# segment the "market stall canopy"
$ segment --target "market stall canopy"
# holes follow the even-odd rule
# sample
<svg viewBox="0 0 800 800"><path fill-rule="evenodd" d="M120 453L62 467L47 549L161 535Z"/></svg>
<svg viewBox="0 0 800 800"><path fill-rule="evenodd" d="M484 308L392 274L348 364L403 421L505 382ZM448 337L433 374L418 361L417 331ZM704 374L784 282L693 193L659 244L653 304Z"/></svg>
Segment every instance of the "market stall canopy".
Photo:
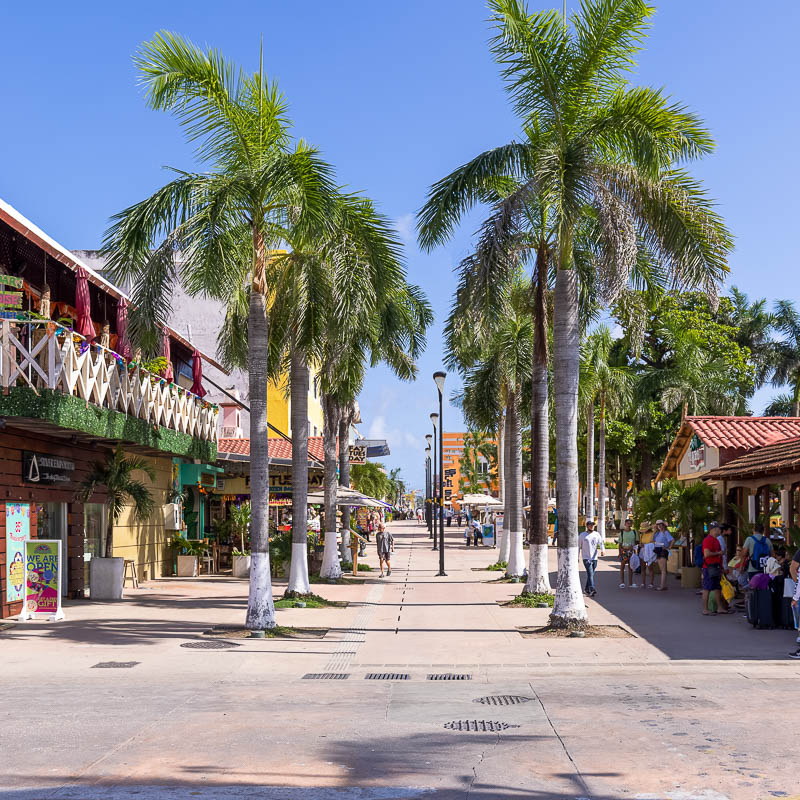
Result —
<svg viewBox="0 0 800 800"><path fill-rule="evenodd" d="M340 506L361 506L377 508L390 508L390 505L345 486L339 485L336 492L337 496L336 504ZM323 504L325 500L324 492L309 493L307 500L309 504Z"/></svg>
<svg viewBox="0 0 800 800"><path fill-rule="evenodd" d="M500 506L504 505L500 500L489 495L477 494L467 494L460 500L461 504L466 505Z"/></svg>

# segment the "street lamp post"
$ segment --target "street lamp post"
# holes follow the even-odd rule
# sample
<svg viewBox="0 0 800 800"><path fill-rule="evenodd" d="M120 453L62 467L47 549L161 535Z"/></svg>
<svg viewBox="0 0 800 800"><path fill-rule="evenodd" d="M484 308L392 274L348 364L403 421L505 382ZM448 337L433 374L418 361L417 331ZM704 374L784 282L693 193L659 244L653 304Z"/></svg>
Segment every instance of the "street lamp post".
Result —
<svg viewBox="0 0 800 800"><path fill-rule="evenodd" d="M425 437L427 442L426 453L426 522L429 534L429 538L432 538L432 518L433 510L431 500L431 486L432 482L431 467L431 445L432 435L428 433Z"/></svg>
<svg viewBox="0 0 800 800"><path fill-rule="evenodd" d="M437 460L436 456L437 448L437 441L436 434L439 415L431 412L430 417L433 428L433 449L432 468L431 472L432 478L432 514L433 550L438 550L437 529L437 484L436 480ZM438 498L440 502L442 498Z"/></svg>
<svg viewBox="0 0 800 800"><path fill-rule="evenodd" d="M443 478L443 393L446 373L442 371L438 371L433 374L433 378L437 386L439 398L439 412L438 416L439 442L439 492L440 498L439 521L440 530L439 553L439 571L436 576L446 576L444 556L444 493L443 489L444 485Z"/></svg>

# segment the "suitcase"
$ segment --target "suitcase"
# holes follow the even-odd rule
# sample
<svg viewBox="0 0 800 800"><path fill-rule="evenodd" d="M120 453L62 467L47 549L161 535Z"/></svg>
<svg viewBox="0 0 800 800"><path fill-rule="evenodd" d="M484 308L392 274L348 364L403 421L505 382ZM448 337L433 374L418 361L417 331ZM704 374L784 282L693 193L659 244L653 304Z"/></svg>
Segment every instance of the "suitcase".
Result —
<svg viewBox="0 0 800 800"><path fill-rule="evenodd" d="M781 611L779 623L780 627L784 629L794 629L794 616L791 604L792 600L791 597L780 597L781 607Z"/></svg>
<svg viewBox="0 0 800 800"><path fill-rule="evenodd" d="M769 589L757 589L752 591L748 594L746 610L748 622L758 629L769 629L774 627L774 623L772 609L773 598L772 593Z"/></svg>

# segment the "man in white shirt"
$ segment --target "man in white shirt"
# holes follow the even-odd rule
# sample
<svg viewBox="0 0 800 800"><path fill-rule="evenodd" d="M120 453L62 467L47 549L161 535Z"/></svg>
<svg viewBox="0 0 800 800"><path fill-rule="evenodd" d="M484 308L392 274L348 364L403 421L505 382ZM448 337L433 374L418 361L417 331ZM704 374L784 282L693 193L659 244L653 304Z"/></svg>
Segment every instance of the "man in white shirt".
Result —
<svg viewBox="0 0 800 800"><path fill-rule="evenodd" d="M594 528L594 521L590 519L586 519L586 530L581 533L579 537L579 545L583 562L587 575L585 589L585 594L591 597L596 595L596 590L594 586L594 574L597 566L598 552L604 552L604 542L601 535Z"/></svg>

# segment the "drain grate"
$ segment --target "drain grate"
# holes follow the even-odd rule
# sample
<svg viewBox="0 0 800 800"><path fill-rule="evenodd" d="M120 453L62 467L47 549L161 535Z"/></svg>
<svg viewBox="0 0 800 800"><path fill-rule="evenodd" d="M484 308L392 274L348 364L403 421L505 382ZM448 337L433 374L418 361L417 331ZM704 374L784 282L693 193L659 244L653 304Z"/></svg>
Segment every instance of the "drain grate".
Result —
<svg viewBox="0 0 800 800"><path fill-rule="evenodd" d="M484 720L456 720L444 724L444 728L453 730L471 732L491 732L521 727L519 725L511 724L502 721Z"/></svg>
<svg viewBox="0 0 800 800"><path fill-rule="evenodd" d="M217 640L201 640L181 643L180 647L190 649L228 649L241 646L237 643Z"/></svg>
<svg viewBox="0 0 800 800"><path fill-rule="evenodd" d="M364 676L366 680L410 680L410 673L368 673Z"/></svg>
<svg viewBox="0 0 800 800"><path fill-rule="evenodd" d="M303 680L344 680L349 678L349 673L340 673L329 672L325 673L308 673L303 676Z"/></svg>
<svg viewBox="0 0 800 800"><path fill-rule="evenodd" d="M142 662L135 661L123 662L110 661L108 662L100 662L92 666L92 668L122 669L132 668Z"/></svg>
<svg viewBox="0 0 800 800"><path fill-rule="evenodd" d="M437 674L427 674L427 680L441 681L446 680L459 680L457 681L471 680L471 674L463 673L441 673Z"/></svg>
<svg viewBox="0 0 800 800"><path fill-rule="evenodd" d="M485 705L504 706L515 705L530 702L533 698L523 696L511 695L498 695L496 696L487 696L474 699L473 702Z"/></svg>

